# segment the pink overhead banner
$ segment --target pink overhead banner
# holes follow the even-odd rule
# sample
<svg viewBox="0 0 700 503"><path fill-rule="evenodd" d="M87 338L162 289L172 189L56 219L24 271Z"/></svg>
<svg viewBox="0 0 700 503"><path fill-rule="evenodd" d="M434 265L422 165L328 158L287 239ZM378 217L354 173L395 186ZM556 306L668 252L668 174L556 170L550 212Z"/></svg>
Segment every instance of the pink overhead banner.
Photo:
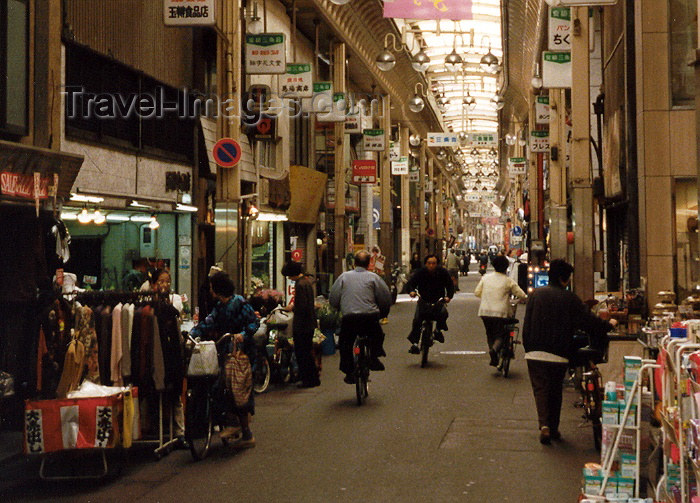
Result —
<svg viewBox="0 0 700 503"><path fill-rule="evenodd" d="M419 19L433 20L440 19L457 20L472 19L472 0L384 0L384 17L390 18Z"/></svg>

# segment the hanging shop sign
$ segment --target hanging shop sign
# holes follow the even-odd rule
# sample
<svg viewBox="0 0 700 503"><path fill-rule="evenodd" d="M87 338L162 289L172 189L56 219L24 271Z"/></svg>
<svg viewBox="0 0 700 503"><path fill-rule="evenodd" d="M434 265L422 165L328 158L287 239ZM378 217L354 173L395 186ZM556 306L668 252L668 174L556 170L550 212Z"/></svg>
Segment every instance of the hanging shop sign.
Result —
<svg viewBox="0 0 700 503"><path fill-rule="evenodd" d="M571 48L571 15L569 7L549 7L548 39L548 47L550 51L569 51Z"/></svg>
<svg viewBox="0 0 700 503"><path fill-rule="evenodd" d="M466 201L469 202L478 202L482 199L479 193L471 192L466 195ZM475 216L473 215L472 215L470 216Z"/></svg>
<svg viewBox="0 0 700 503"><path fill-rule="evenodd" d="M385 151L386 145L384 129L363 129L363 143L365 151Z"/></svg>
<svg viewBox="0 0 700 503"><path fill-rule="evenodd" d="M262 116L258 116L249 124L242 124L243 130L251 142L259 141L266 142L273 142L277 140L276 130L277 128L277 118L264 115Z"/></svg>
<svg viewBox="0 0 700 503"><path fill-rule="evenodd" d="M265 33L263 34L250 34L246 35L246 51L245 66L247 74L283 74L287 72L286 61L285 34L281 33Z"/></svg>
<svg viewBox="0 0 700 503"><path fill-rule="evenodd" d="M469 133L469 146L476 147L497 147L498 145L497 135L493 133L482 132Z"/></svg>
<svg viewBox="0 0 700 503"><path fill-rule="evenodd" d="M434 185L432 180L427 180L426 178L425 185L425 192L432 193Z"/></svg>
<svg viewBox="0 0 700 503"><path fill-rule="evenodd" d="M545 153L549 151L549 131L530 131L530 152L537 153Z"/></svg>
<svg viewBox="0 0 700 503"><path fill-rule="evenodd" d="M312 65L309 63L286 63L286 73L280 76L278 82L280 96L284 98L309 98L313 97L313 88Z"/></svg>
<svg viewBox="0 0 700 503"><path fill-rule="evenodd" d="M427 143L428 147L440 147L451 146L455 147L459 145L458 137L457 134L451 133L433 132L429 132L427 136Z"/></svg>
<svg viewBox="0 0 700 503"><path fill-rule="evenodd" d="M511 175L525 175L527 168L527 161L525 157L514 157L509 159L509 171Z"/></svg>
<svg viewBox="0 0 700 503"><path fill-rule="evenodd" d="M389 152L390 161L394 161L398 160L401 156L400 146L398 142L391 141L390 143L390 147Z"/></svg>
<svg viewBox="0 0 700 503"><path fill-rule="evenodd" d="M420 180L420 168L418 164L414 162L415 163L409 163L409 182L419 182Z"/></svg>
<svg viewBox="0 0 700 503"><path fill-rule="evenodd" d="M473 19L472 4L472 0L437 0L420 2L415 0L384 0L384 18L419 19L435 20L439 19L456 20L466 20Z"/></svg>
<svg viewBox="0 0 700 503"><path fill-rule="evenodd" d="M496 194L485 194L483 195L482 196L482 201L485 202L496 202L497 199Z"/></svg>
<svg viewBox="0 0 700 503"><path fill-rule="evenodd" d="M541 125L548 125L550 121L550 115L551 111L549 103L549 96L537 96L536 99L535 106L536 124Z"/></svg>
<svg viewBox="0 0 700 503"><path fill-rule="evenodd" d="M543 83L543 87L548 88L570 88L572 83L572 66L571 51L567 52L543 52L542 75Z"/></svg>
<svg viewBox="0 0 700 503"><path fill-rule="evenodd" d="M215 0L164 0L163 4L164 8L163 14L164 18L164 24L167 26L215 26Z"/></svg>
<svg viewBox="0 0 700 503"><path fill-rule="evenodd" d="M332 82L313 82L313 91L311 112L318 113L328 113L333 105L333 87Z"/></svg>
<svg viewBox="0 0 700 503"><path fill-rule="evenodd" d="M409 161L407 156L401 156L397 160L391 161L391 175L409 175Z"/></svg>
<svg viewBox="0 0 700 503"><path fill-rule="evenodd" d="M346 117L345 110L346 104L345 93L333 93L332 98L332 106L324 113L319 113L317 116L317 121L322 122L345 122Z"/></svg>
<svg viewBox="0 0 700 503"><path fill-rule="evenodd" d="M47 199L49 194L49 179L45 177L40 177L37 184L36 176L5 172L0 173L0 192L2 195L18 197L28 199Z"/></svg>
<svg viewBox="0 0 700 503"><path fill-rule="evenodd" d="M250 116L269 109L270 107L271 88L267 85L255 84L256 85L251 85L243 96L243 111L245 115Z"/></svg>
<svg viewBox="0 0 700 503"><path fill-rule="evenodd" d="M376 183L377 171L376 160L353 160L352 165L352 179L353 183L359 183L363 184L368 183L372 184Z"/></svg>

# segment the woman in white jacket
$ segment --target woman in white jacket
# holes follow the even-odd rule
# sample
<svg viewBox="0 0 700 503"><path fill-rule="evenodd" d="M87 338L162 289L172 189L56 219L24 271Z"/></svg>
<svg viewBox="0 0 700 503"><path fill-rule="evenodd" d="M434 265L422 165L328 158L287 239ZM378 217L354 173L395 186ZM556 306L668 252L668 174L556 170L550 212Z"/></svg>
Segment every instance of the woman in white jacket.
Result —
<svg viewBox="0 0 700 503"><path fill-rule="evenodd" d="M487 274L481 279L474 292L477 297L482 298L478 314L482 319L486 330L491 366L498 366L498 353L502 344L505 333L505 327L511 317L510 299L511 295L523 300L527 298L525 292L510 278L506 274L510 262L505 256L499 255L494 258L492 263L496 272Z"/></svg>

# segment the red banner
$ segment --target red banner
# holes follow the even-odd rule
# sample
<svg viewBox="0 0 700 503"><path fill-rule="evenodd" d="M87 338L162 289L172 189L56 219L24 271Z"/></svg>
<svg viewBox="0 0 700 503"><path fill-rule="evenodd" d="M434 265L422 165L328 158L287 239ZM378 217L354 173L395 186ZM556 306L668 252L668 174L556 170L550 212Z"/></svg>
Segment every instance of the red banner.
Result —
<svg viewBox="0 0 700 503"><path fill-rule="evenodd" d="M376 183L377 169L376 161L372 160L353 160L352 165L353 183Z"/></svg>
<svg viewBox="0 0 700 503"><path fill-rule="evenodd" d="M25 175L7 172L2 172L0 175L0 194L30 199L35 199L35 186L34 177L30 175ZM48 198L48 186L49 182L48 178L41 177L39 187L39 199L44 199Z"/></svg>
<svg viewBox="0 0 700 503"><path fill-rule="evenodd" d="M425 19L429 20L444 19L457 21L462 20L473 19L472 8L472 0L384 0L384 17L389 18L416 19Z"/></svg>

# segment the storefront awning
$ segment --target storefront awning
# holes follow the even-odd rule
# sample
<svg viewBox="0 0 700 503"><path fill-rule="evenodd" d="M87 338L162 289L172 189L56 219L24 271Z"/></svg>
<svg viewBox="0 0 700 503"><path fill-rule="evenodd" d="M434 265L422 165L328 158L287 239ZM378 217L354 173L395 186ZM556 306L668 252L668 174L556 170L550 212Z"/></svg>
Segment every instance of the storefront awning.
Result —
<svg viewBox="0 0 700 503"><path fill-rule="evenodd" d="M58 197L68 199L73 184L81 167L84 157L69 153L6 141L0 141L0 172L7 172L15 174L33 176L34 172L39 172L42 177L51 177L54 173L59 175Z"/></svg>

